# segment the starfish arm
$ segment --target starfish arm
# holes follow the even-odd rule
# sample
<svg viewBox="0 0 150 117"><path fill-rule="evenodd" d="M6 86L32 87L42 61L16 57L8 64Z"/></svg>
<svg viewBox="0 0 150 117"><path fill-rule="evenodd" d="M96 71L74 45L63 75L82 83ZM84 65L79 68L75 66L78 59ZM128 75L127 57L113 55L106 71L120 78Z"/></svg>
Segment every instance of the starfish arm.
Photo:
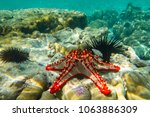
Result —
<svg viewBox="0 0 150 117"><path fill-rule="evenodd" d="M66 58L62 58L62 59L51 64L48 64L45 69L48 71L60 71L61 72L64 68L63 67L65 64Z"/></svg>
<svg viewBox="0 0 150 117"><path fill-rule="evenodd" d="M99 72L98 74L92 65L92 64L88 59L86 63L87 63L89 64L85 64L85 65L92 74L89 78L90 78L99 89L103 94L107 95L111 93L111 92L106 85L106 83L105 82L99 74Z"/></svg>
<svg viewBox="0 0 150 117"><path fill-rule="evenodd" d="M66 66L65 65L64 69L59 75L56 79L56 80L50 88L50 92L53 93L58 92L56 91L60 90L60 88L62 88L71 77L73 75L70 74L72 69L73 69L74 65L73 66L72 62L68 62Z"/></svg>
<svg viewBox="0 0 150 117"><path fill-rule="evenodd" d="M110 63L103 62L99 60L99 59L94 57L94 61L98 64L94 66L96 70L101 71L109 71L118 72L120 69L120 67L112 64Z"/></svg>

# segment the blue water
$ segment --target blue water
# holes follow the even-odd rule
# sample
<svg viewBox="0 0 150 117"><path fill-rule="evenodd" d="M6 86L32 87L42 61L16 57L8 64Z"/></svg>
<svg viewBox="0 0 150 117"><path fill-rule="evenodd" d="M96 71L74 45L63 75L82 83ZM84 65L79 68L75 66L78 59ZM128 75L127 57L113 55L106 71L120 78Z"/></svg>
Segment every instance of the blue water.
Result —
<svg viewBox="0 0 150 117"><path fill-rule="evenodd" d="M89 14L90 13L91 13L96 9L115 9L119 11L124 10L127 5L130 2L134 4L132 5L138 6L143 8L141 9L146 9L150 7L150 0L0 0L0 9L16 9L33 8L57 8L64 9L75 10L82 11Z"/></svg>

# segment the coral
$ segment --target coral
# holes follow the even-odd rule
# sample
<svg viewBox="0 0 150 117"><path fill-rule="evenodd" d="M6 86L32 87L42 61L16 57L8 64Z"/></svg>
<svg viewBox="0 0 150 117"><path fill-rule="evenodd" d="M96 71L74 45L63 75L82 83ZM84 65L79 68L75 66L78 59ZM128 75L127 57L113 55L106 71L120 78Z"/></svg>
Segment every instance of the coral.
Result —
<svg viewBox="0 0 150 117"><path fill-rule="evenodd" d="M72 18L68 18L67 22L65 23L65 27L69 27L73 29L77 27L81 27L79 28L84 29L87 25L87 19L85 14L84 17L81 15L77 16L73 15L75 16L72 16Z"/></svg>
<svg viewBox="0 0 150 117"><path fill-rule="evenodd" d="M107 22L103 20L98 19L94 21L92 21L87 25L90 27L95 28L108 27L108 26Z"/></svg>
<svg viewBox="0 0 150 117"><path fill-rule="evenodd" d="M51 43L50 42L49 47L51 50L52 48L56 51L55 52L59 53L58 52L62 54L67 55L69 51L69 49L65 47L58 43Z"/></svg>
<svg viewBox="0 0 150 117"><path fill-rule="evenodd" d="M110 61L110 57L112 53L118 53L122 51L121 47L122 47L120 40L116 39L117 38L108 39L108 38L105 34L103 37L102 35L98 41L98 39L92 40L90 41L92 42L87 42L87 47L85 47L89 50L95 49L99 50L102 54L103 55L102 58L104 62L108 62Z"/></svg>
<svg viewBox="0 0 150 117"><path fill-rule="evenodd" d="M42 18L41 19L36 21L36 26L38 31L42 33L48 33L55 29L58 25L59 23L57 18L50 16L52 17L48 16L50 17L46 16Z"/></svg>
<svg viewBox="0 0 150 117"><path fill-rule="evenodd" d="M121 38L121 34L122 34L124 28L122 24L115 24L114 26L113 24L112 31L115 36L116 37Z"/></svg>
<svg viewBox="0 0 150 117"><path fill-rule="evenodd" d="M112 10L100 11L101 10L98 11L99 10L95 11L92 15L88 17L89 23L93 21L100 20L102 21L100 22L104 21L102 22L106 22L106 23L110 29L118 20L118 12L114 10Z"/></svg>
<svg viewBox="0 0 150 117"><path fill-rule="evenodd" d="M55 71L60 72L59 76L56 79L56 80L50 88L50 93L54 93L58 91L65 85L67 81L77 76L83 76L92 80L95 85L99 88L100 92L101 92L106 95L109 95L111 92L108 88L105 82L99 74L98 71L109 71L118 72L120 69L120 67L112 64L110 63L106 63L99 60L98 56L95 56L91 54L93 53L86 51L88 50L73 50L64 58L58 61L53 63L46 66L46 70L51 71Z"/></svg>
<svg viewBox="0 0 150 117"><path fill-rule="evenodd" d="M124 37L130 36L133 32L134 31L133 26L130 22L125 22L123 28L124 26L122 34Z"/></svg>
<svg viewBox="0 0 150 117"><path fill-rule="evenodd" d="M42 33L49 33L53 31L55 31L55 30L57 27L59 23L57 18L56 18L52 16L44 16L39 18L36 16L32 17L28 17L30 18L24 20L18 24L17 24L13 26L14 30L17 30L18 32L20 31L25 34L31 34L35 31L38 31Z"/></svg>
<svg viewBox="0 0 150 117"><path fill-rule="evenodd" d="M150 51L149 47L150 45L148 42L149 42L149 34L150 36L149 32L143 30L139 30L137 29L128 37L123 38L123 40L122 40L124 44L131 46L135 51L138 56L142 59L145 60L149 60L150 58L150 53L149 55Z"/></svg>
<svg viewBox="0 0 150 117"><path fill-rule="evenodd" d="M1 24L0 27L0 36L3 36L11 32L12 29L13 28L4 24Z"/></svg>
<svg viewBox="0 0 150 117"><path fill-rule="evenodd" d="M88 17L88 21L90 22L98 19L102 19L103 15L103 11L97 10L95 11L94 11L92 15Z"/></svg>
<svg viewBox="0 0 150 117"><path fill-rule="evenodd" d="M144 10L139 7L135 6L131 3L129 3L126 8L125 10L124 10L119 14L113 10L99 11L94 12L90 17L89 15L89 26L91 27L98 28L102 26L105 26L103 22L105 22L109 25L107 25L110 30L109 30L115 37L120 39L124 45L125 44L131 46L135 50L137 55L142 59L145 60L149 60L150 58L150 51L149 47L150 47L149 41L150 31L150 11L148 10Z"/></svg>
<svg viewBox="0 0 150 117"><path fill-rule="evenodd" d="M6 62L11 62L20 63L25 61L28 60L29 54L28 52L21 49L20 48L10 47L11 48L7 48L5 49L0 52L0 58L2 61L8 63Z"/></svg>
<svg viewBox="0 0 150 117"><path fill-rule="evenodd" d="M140 20L138 21L139 20L135 21L134 26L134 28L139 30L140 29L145 31L150 32L150 20Z"/></svg>
<svg viewBox="0 0 150 117"><path fill-rule="evenodd" d="M93 100L124 99L130 100L131 99L150 99L150 72L149 68L150 64L150 45L149 41L150 33L150 10L141 10L130 4L129 4L127 9L119 15L111 10L97 12L93 18L89 20L89 27L86 27L86 15L83 13L75 11L62 10L56 9L33 9L11 10L0 10L0 54L9 47L23 47L24 49L19 48L22 51L29 50L30 58L28 57L27 61L20 64L14 64L14 62L9 62L5 64L0 64L0 99L51 99L62 100L66 99L71 100L75 100L88 99ZM111 71L109 64L106 60L102 61L102 53L90 46L88 50L92 50L94 58L105 64L99 64L96 60L90 59L91 57L82 58L80 62L79 56L77 56L78 60L74 58L75 54L68 53L72 50L83 49L80 51L78 50L78 54L81 56L84 49L84 44L90 44L96 40L100 40L106 34L108 37L115 36L115 38L120 39L126 49L122 54L111 54L109 62L118 64L121 69L117 73L105 71L99 71L105 68ZM98 86L104 83L111 92L109 95L104 95L92 80L97 82ZM56 68L65 69L65 72L52 69L48 72L42 67L48 63L50 63L50 68ZM60 90L53 94L49 93L54 86L53 82L58 83L58 87ZM65 60L59 64L55 64L51 65L51 63L64 59L65 57ZM98 81L98 77L93 76L98 74L104 82ZM94 75L89 71L88 66L94 74L96 72ZM73 58L67 58L68 54ZM0 62L4 62L1 57ZM64 80L69 80L70 81L65 82ZM89 76L90 78L86 77L85 75ZM111 41L111 38L107 39ZM66 71L70 69L72 71ZM83 70L83 74L79 74L78 73L82 73Z"/></svg>
<svg viewBox="0 0 150 117"><path fill-rule="evenodd" d="M107 22L108 23L108 27L110 27L110 28L119 20L118 17L118 12L115 10L106 10L103 15L103 20Z"/></svg>
<svg viewBox="0 0 150 117"><path fill-rule="evenodd" d="M143 15L142 17L143 14L142 11L140 7L135 7L137 6L132 5L132 3L128 3L128 4L125 10L120 14L120 17L122 20L126 20L131 21L135 19L142 19Z"/></svg>
<svg viewBox="0 0 150 117"><path fill-rule="evenodd" d="M24 9L20 10L6 10L0 11L0 12L2 19L0 22L0 36L7 36L11 37L14 35L10 35L8 34L15 31L18 36L22 37L23 34L23 37L32 37L32 33L35 31L38 31L42 33L52 33L65 28L68 27L73 28L73 29L77 27L84 29L87 25L87 19L85 14L84 13L72 11L55 9Z"/></svg>

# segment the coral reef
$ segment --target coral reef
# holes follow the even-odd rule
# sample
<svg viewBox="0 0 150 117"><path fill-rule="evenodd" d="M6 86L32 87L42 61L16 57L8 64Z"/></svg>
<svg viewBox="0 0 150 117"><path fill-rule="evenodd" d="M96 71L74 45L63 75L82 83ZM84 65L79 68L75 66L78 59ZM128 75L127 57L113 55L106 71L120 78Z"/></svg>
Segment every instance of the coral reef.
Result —
<svg viewBox="0 0 150 117"><path fill-rule="evenodd" d="M132 3L128 3L128 4L125 10L121 12L123 13L120 14L120 18L124 20L128 20L131 21L135 19L139 19L138 20L142 18L142 14L141 16L142 12L142 9L139 7L134 6Z"/></svg>
<svg viewBox="0 0 150 117"><path fill-rule="evenodd" d="M1 18L0 25L0 35L3 36L10 37L14 35L22 37L22 36L31 37L32 33L36 32L34 31L38 31L41 33L51 33L67 27L74 28L78 27L83 29L84 28L86 27L87 23L87 19L85 14L80 12L75 11L71 11L55 9L26 9L24 10L15 10L11 11L7 10L0 11L1 16L0 17Z"/></svg>
<svg viewBox="0 0 150 117"><path fill-rule="evenodd" d="M145 60L149 60L150 58L150 46L148 42L150 33L150 11L148 10L142 10L142 8L134 6L133 4L129 3L126 8L125 10L124 10L120 13L116 11L112 10L113 11L108 10L104 11L96 11L90 16L88 16L89 21L88 19L89 25L87 25L91 27L94 28L108 27L110 29L109 31L117 38L121 40L122 40L123 43L129 46L132 46L136 53L141 59ZM113 14L111 18L109 15L109 14ZM110 22L112 23L109 23Z"/></svg>
<svg viewBox="0 0 150 117"><path fill-rule="evenodd" d="M90 24L92 23L96 21L96 22L98 23L100 22L97 22L98 20L101 20L101 24L102 23L106 22L104 23L108 25L107 26L110 28L119 20L118 17L118 12L114 10L107 10L103 11L105 10L99 11L101 10L97 11L99 10L95 11L92 15L88 17L89 22L89 26L94 27ZM96 26L100 28L100 27L104 25L101 25L97 24L100 26Z"/></svg>
<svg viewBox="0 0 150 117"><path fill-rule="evenodd" d="M92 100L99 100L103 99L118 100L149 99L150 95L150 50L149 39L150 35L149 24L150 12L136 7L130 3L127 8L123 12L119 13L113 10L102 11L98 12L90 18L88 16L89 27L86 27L86 15L80 12L54 9L36 9L12 10L0 10L0 47L1 57L9 58L3 55L8 47L22 48L16 51L17 55L21 53L28 52L25 61L18 64L9 60L11 62L5 62L0 59L0 99L7 100L17 99L20 100L26 99L47 100ZM112 53L110 57L110 62L121 67L118 73L97 71L106 83L108 88L111 92L108 96L101 93L94 83L89 79L82 76L77 76L70 80L57 92L53 94L50 93L49 87L53 86L53 83L59 75L58 71L48 72L45 70L45 66L50 63L57 61L68 55L68 53L74 50L80 49L84 50L87 42L93 42L91 41L100 39L107 34L109 39L114 36L122 42L123 52L119 53ZM100 61L102 61L102 51L92 48L93 54L99 56Z"/></svg>

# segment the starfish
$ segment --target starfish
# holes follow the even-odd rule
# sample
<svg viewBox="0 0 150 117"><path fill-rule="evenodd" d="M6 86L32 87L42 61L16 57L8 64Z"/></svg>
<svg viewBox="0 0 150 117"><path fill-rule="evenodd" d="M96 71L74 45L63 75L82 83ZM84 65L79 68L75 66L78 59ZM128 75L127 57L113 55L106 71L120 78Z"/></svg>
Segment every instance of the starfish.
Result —
<svg viewBox="0 0 150 117"><path fill-rule="evenodd" d="M120 67L107 62L104 62L100 60L98 55L93 55L92 52L87 51L89 50L73 50L66 56L58 61L51 64L49 64L46 66L46 70L51 71L55 71L60 72L58 76L54 82L50 87L50 93L55 93L61 89L69 80L80 75L81 76L83 76L92 80L95 85L96 85L102 94L109 95L111 92L111 90L109 90L106 84L106 83L100 75L99 72L107 71L118 72L120 69Z"/></svg>

